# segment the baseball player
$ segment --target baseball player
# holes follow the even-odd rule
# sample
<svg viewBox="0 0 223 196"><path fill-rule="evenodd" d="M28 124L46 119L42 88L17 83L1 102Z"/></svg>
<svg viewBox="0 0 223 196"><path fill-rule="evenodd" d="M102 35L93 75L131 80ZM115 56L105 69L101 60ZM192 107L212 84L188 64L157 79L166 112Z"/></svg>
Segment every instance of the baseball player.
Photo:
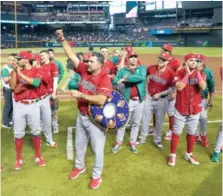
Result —
<svg viewBox="0 0 223 196"><path fill-rule="evenodd" d="M121 56L118 62L117 63L117 68L118 70L122 68L126 65L128 65L128 53L132 52L134 51L132 47L131 46L127 46L121 50L122 52L121 51ZM141 65L141 60L140 62L139 58L137 58L137 64L140 65Z"/></svg>
<svg viewBox="0 0 223 196"><path fill-rule="evenodd" d="M2 84L3 88L4 104L2 119L2 127L5 128L12 128L12 116L13 110L12 95L12 91L9 84L10 78L10 74L13 69L14 65L15 67L17 63L17 59L14 57L17 55L13 54L8 55L7 64L2 68L1 72Z"/></svg>
<svg viewBox="0 0 223 196"><path fill-rule="evenodd" d="M140 122L141 122L142 114L144 103L144 99L146 95L146 83L145 85L146 77L146 67L137 65L137 60L138 56L135 52L131 51L133 52L128 53L128 62L129 60L128 66L126 66L119 70L116 76L113 81L113 86L121 85L124 89L122 93L129 104L129 108L131 121L130 123L131 127L130 138L129 147L130 145L130 150L134 153L138 153L138 149L136 147L136 142L139 130ZM126 127L123 127L117 130L116 140L116 144L112 150L113 153L117 153L120 149L123 141Z"/></svg>
<svg viewBox="0 0 223 196"><path fill-rule="evenodd" d="M176 161L176 152L179 140L179 137L183 130L185 123L187 126L187 151L185 155L185 159L194 165L198 165L199 163L195 158L193 154L194 138L195 133L199 120L201 109L201 99L200 90L204 90L206 87L205 74L201 72L197 68L197 60L195 54L190 53L184 57L185 61L185 67L181 69L175 74L174 79L175 85L177 90L177 94L175 107L176 109L174 117L174 130L172 135L171 146L171 153L169 157L168 165L174 166Z"/></svg>
<svg viewBox="0 0 223 196"><path fill-rule="evenodd" d="M79 91L73 90L71 94L73 97L77 98L78 102L78 111L79 109L76 125L76 135L75 140L76 154L75 167L69 175L69 179L75 179L81 174L85 172L85 156L88 143L90 138L92 148L95 155L95 159L90 187L92 189L97 189L100 185L102 181L102 177L101 176L103 168L104 156L104 148L106 136L104 130L99 128L90 120L88 106L90 103L95 104L101 106L105 103L106 99L111 96L112 88L111 80L103 70L102 72L102 67L104 63L104 58L102 54L95 52L93 52L87 64L80 62L76 55L72 50L68 43L65 39L62 30L57 30L58 37L61 41L66 54L70 59L74 65L75 71L80 74L82 79L79 85Z"/></svg>
<svg viewBox="0 0 223 196"><path fill-rule="evenodd" d="M108 52L108 48L103 46L103 47L100 48L100 51L103 56L104 56L105 61L103 66L103 70L106 72L109 77L109 78L113 79L115 76L116 72L116 68L114 64L108 59L109 57Z"/></svg>
<svg viewBox="0 0 223 196"><path fill-rule="evenodd" d="M18 57L19 62L19 66L15 68L12 72L10 84L14 92L14 96L13 105L14 109L13 113L13 117L14 125L13 123L14 138L16 150L16 161L14 167L17 170L21 169L22 163L22 154L23 138L25 135L25 130L27 123L31 129L31 133L33 136L33 141L35 153L34 161L38 163L39 166L45 166L46 164L41 156L40 143L41 138L40 137L40 108L38 96L37 89L40 85L42 76L40 75L39 70L31 66L30 62L29 62L32 58L32 54L26 51L21 51Z"/></svg>
<svg viewBox="0 0 223 196"><path fill-rule="evenodd" d="M34 55L33 57L34 61L32 62L32 66L40 69L40 73L42 77L42 80L40 85L37 91L39 98L40 111L41 129L44 133L46 140L46 141L47 146L54 147L52 148L57 148L58 146L53 140L51 122L51 115L50 97L49 92L50 84L52 81L51 70L54 69L56 70L56 75L57 73L57 69L56 65L52 63L50 63L47 51L42 51L41 50L40 55Z"/></svg>
<svg viewBox="0 0 223 196"><path fill-rule="evenodd" d="M201 142L204 147L208 147L207 130L207 111L208 107L212 107L213 99L213 95L215 87L215 82L214 77L212 72L206 65L206 57L202 54L196 54L197 61L199 70L205 73L206 77L206 81L207 85L206 89L201 92L202 102L202 110L200 114L199 124L200 126L200 138L199 137L199 133L197 128L196 133L196 138L195 136L196 141L201 140Z"/></svg>
<svg viewBox="0 0 223 196"><path fill-rule="evenodd" d="M161 53L158 58L158 62L157 65L152 65L147 68L147 76L149 76L148 93L145 103L143 112L142 121L142 130L140 135L137 144L142 144L146 142L146 138L148 134L148 130L150 121L152 117L153 113L155 113L155 119L156 117L155 125L154 144L160 149L164 148L163 147L161 136L165 117L165 114L167 110L168 101L167 98L173 91L173 82L174 74L172 70L166 65L168 65L168 61L170 57L168 53Z"/></svg>
<svg viewBox="0 0 223 196"><path fill-rule="evenodd" d="M167 112L169 120L169 131L166 132L164 139L167 140L171 140L172 132L173 132L174 116L175 104L176 92L174 91L173 93L168 96L168 101ZM170 55L170 59L168 60L168 64L167 66L172 69L174 73L181 67L180 61L175 58L172 53L173 52L173 48L171 44L164 44L161 48L161 52L165 52L169 54ZM154 131L154 129L151 129L148 134L149 135L153 135ZM155 127L155 115L153 115L153 127Z"/></svg>
<svg viewBox="0 0 223 196"><path fill-rule="evenodd" d="M114 65L118 65L117 64L119 60L120 55L120 51L118 49L114 49L112 54L110 58L110 60Z"/></svg>
<svg viewBox="0 0 223 196"><path fill-rule="evenodd" d="M55 57L54 50L52 49L48 49L50 62L56 64L56 65L58 69L58 85L59 83L63 78L64 73L64 69L61 63L59 62L61 61L56 60ZM58 125L58 111L56 110L52 110L52 125L53 133L57 133L59 132ZM52 103L55 100L56 96L52 96L51 99ZM57 85L53 86L56 87L56 86ZM56 88L55 90L57 90Z"/></svg>
<svg viewBox="0 0 223 196"><path fill-rule="evenodd" d="M223 130L223 126L222 121L220 127L218 134L217 135L216 142L214 147L214 151L211 156L211 161L214 162L218 162L219 160L219 154L222 150L223 144L223 133L222 135ZM221 66L220 68L220 72L221 82L222 80L222 70L223 66Z"/></svg>

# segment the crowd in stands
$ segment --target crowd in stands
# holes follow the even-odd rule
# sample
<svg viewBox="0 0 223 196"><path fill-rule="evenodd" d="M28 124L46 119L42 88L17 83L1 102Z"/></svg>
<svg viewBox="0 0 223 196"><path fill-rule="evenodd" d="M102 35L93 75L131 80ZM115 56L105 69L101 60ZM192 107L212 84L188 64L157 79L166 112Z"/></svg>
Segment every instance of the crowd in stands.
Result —
<svg viewBox="0 0 223 196"><path fill-rule="evenodd" d="M177 27L183 28L187 27L192 28L197 28L208 27L212 27L214 25L211 19L205 17L203 18L193 18L185 20L181 20L181 21L177 23Z"/></svg>
<svg viewBox="0 0 223 196"><path fill-rule="evenodd" d="M15 12L14 5L11 5L1 4L1 13L5 13L9 14L10 13L14 14ZM21 5L18 5L16 10L17 14L22 15L20 14L25 15L29 15L28 9L25 7Z"/></svg>
<svg viewBox="0 0 223 196"><path fill-rule="evenodd" d="M66 32L66 36L68 40L75 42L90 42L107 41L111 42L128 41L143 41L150 40L151 42L151 39L148 34L148 36L136 36L136 34L130 35L126 33L122 33L114 31L112 32L103 32L99 31L91 32L77 32L69 31L71 32ZM45 33L47 32L31 33L27 33L27 32L18 35L18 40L23 41L40 41L53 42L57 41L54 33L50 34ZM5 40L11 40L8 38L15 38L14 34L10 33L4 33L2 34L2 38L3 40L3 35Z"/></svg>

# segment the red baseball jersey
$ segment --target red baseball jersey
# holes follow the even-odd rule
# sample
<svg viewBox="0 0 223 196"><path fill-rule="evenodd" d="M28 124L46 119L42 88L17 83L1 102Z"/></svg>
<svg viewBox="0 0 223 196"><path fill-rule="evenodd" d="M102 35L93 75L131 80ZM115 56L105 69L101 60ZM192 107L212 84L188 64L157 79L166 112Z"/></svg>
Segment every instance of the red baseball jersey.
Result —
<svg viewBox="0 0 223 196"><path fill-rule="evenodd" d="M176 102L175 106L179 113L183 115L194 115L200 113L202 108L201 105L201 91L198 85L197 72L198 71L194 71L189 77L188 82L184 89L181 91L177 91ZM177 72L174 77L174 83L175 83L183 79L186 74L186 70L187 69L183 68L178 71ZM203 72L200 72L201 75L204 80L206 80L205 75Z"/></svg>
<svg viewBox="0 0 223 196"><path fill-rule="evenodd" d="M48 92L50 95L53 91L53 77L58 77L59 72L58 71L58 66L57 68L56 64L52 63L48 63L50 64L41 65L41 67L42 71L46 72L48 74L49 78L48 87L47 85Z"/></svg>
<svg viewBox="0 0 223 196"><path fill-rule="evenodd" d="M22 90L23 89L20 93L15 93L14 91L14 97L15 101L27 100L34 99L38 98L39 97L37 92L37 88L29 84L24 80L17 74L17 85L21 85ZM39 69L35 68L32 67L30 70L21 70L21 73L26 76L32 78L37 78L41 80L42 78L41 74L40 73Z"/></svg>
<svg viewBox="0 0 223 196"><path fill-rule="evenodd" d="M50 75L49 75L47 71L46 73L43 69L39 68L39 72L42 77L42 80L40 85L39 88L36 89L39 97L40 97L49 93L48 86L49 83L51 79Z"/></svg>
<svg viewBox="0 0 223 196"><path fill-rule="evenodd" d="M93 95L102 94L110 98L113 87L110 79L104 71L102 71L97 75L92 75L87 72L87 66L85 63L81 62L80 61L78 68L76 69L74 69L74 71L81 75L81 81L79 84L79 91L85 94L89 95ZM85 114L89 114L88 107L89 103L85 100L80 98L78 100L78 107L79 111Z"/></svg>
<svg viewBox="0 0 223 196"><path fill-rule="evenodd" d="M166 68L163 72L159 72L157 68L158 65L152 65L147 68L147 76L149 76L149 80L148 91L151 96L153 96L156 94L166 90L174 85L173 81L174 77L174 72L168 67L166 67Z"/></svg>
<svg viewBox="0 0 223 196"><path fill-rule="evenodd" d="M103 66L102 68L104 72L105 70L106 74L111 75L115 75L116 73L116 67L110 60L106 60L106 61Z"/></svg>
<svg viewBox="0 0 223 196"><path fill-rule="evenodd" d="M181 65L180 61L176 59L173 57L169 60L168 67L172 69L174 73L177 71L177 70Z"/></svg>

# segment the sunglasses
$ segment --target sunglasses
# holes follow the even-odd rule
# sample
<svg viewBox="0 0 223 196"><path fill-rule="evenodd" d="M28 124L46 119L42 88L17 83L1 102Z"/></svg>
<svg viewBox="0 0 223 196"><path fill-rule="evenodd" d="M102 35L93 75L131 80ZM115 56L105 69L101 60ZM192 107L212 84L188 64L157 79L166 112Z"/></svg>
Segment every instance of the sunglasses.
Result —
<svg viewBox="0 0 223 196"><path fill-rule="evenodd" d="M88 60L83 60L84 63L88 63L90 61Z"/></svg>
<svg viewBox="0 0 223 196"><path fill-rule="evenodd" d="M162 47L163 51L168 52L170 51L168 50L167 50L163 48Z"/></svg>
<svg viewBox="0 0 223 196"><path fill-rule="evenodd" d="M160 61L164 62L168 61L166 59L160 58L159 59Z"/></svg>
<svg viewBox="0 0 223 196"><path fill-rule="evenodd" d="M201 60L197 60L197 63L202 63L202 61Z"/></svg>

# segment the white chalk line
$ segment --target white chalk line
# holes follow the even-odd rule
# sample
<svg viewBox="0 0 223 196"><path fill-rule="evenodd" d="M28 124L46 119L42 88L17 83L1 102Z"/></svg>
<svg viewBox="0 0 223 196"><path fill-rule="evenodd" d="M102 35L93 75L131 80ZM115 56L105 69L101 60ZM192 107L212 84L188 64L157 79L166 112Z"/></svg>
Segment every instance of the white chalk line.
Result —
<svg viewBox="0 0 223 196"><path fill-rule="evenodd" d="M72 139L73 131L73 127L68 127L67 136L67 159L69 160L73 160L73 137Z"/></svg>
<svg viewBox="0 0 223 196"><path fill-rule="evenodd" d="M76 126L72 127L68 127L67 136L67 159L69 160L73 160L74 155L72 154L74 154L73 147L73 138L72 140L73 133L73 129L76 129ZM208 121L208 124L220 123L223 120L214 120L212 121ZM170 123L164 123L164 125L168 125ZM150 126L154 124L150 123ZM131 125L127 125L128 128Z"/></svg>

